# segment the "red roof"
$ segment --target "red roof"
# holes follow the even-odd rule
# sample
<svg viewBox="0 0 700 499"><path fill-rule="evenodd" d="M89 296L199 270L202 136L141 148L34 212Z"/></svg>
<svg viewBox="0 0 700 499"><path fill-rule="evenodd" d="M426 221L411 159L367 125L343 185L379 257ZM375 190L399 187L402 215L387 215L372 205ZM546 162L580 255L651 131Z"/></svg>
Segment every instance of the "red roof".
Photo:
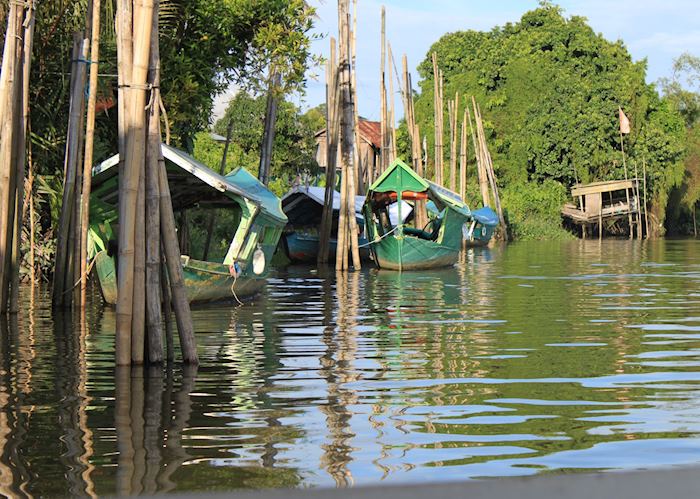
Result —
<svg viewBox="0 0 700 499"><path fill-rule="evenodd" d="M360 117L359 120L359 126L360 136L370 143L374 147L377 149L381 149L381 123L377 121L371 121ZM325 135L325 128L318 131L315 135L317 138Z"/></svg>
<svg viewBox="0 0 700 499"><path fill-rule="evenodd" d="M360 135L367 140L374 146L377 148L381 148L381 123L377 121L371 121L361 118L360 117L359 122Z"/></svg>

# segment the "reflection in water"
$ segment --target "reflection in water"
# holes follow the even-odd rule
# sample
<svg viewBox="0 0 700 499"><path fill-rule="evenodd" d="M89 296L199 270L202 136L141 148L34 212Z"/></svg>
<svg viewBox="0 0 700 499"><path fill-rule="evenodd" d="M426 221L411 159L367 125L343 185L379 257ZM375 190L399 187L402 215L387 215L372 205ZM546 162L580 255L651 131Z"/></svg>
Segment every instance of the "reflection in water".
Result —
<svg viewBox="0 0 700 499"><path fill-rule="evenodd" d="M240 307L221 305L193 309L201 365L199 369L113 368L114 310L95 307L82 318L52 314L45 290L26 290L23 313L0 321L0 494L11 497L128 495L244 488L330 486L523 475L545 472L644 468L700 463L700 427L700 248L693 242L576 241L563 243L522 244L465 251L456 267L439 271L398 273L372 270L343 274L300 266L278 271L256 302Z"/></svg>

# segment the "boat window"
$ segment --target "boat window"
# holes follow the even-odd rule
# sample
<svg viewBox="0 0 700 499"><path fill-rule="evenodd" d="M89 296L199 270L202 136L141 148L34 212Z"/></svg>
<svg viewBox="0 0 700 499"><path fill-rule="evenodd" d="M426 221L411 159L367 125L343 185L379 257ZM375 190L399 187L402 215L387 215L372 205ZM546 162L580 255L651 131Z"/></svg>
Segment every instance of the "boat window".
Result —
<svg viewBox="0 0 700 499"><path fill-rule="evenodd" d="M221 263L226 255L230 244L240 224L242 211L238 205L225 208L206 208L198 207L186 210L187 216L183 218L182 216L177 217L178 221L183 221L187 225L178 227L179 236L184 232L186 240L180 245L188 250L183 252L196 259ZM208 237L210 222L210 216L213 216L212 233L209 245L208 254L204 255Z"/></svg>

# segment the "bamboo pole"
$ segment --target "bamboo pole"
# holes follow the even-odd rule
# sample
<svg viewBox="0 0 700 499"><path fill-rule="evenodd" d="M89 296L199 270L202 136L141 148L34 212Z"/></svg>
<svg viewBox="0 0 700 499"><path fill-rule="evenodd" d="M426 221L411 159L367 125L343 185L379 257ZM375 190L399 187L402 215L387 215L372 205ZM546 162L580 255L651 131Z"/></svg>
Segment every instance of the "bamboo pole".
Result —
<svg viewBox="0 0 700 499"><path fill-rule="evenodd" d="M6 167L10 169L10 182L7 188L9 199L8 225L2 229L7 238L4 253L3 263L4 267L4 279L2 284L0 310L4 312L18 306L16 303L11 303L8 310L8 298L12 302L19 297L14 295L18 291L19 265L19 240L21 233L21 216L24 169L24 157L23 148L24 134L26 130L23 124L23 85L22 81L23 69L23 39L22 32L24 8L20 8L15 12L17 29L14 47L13 74L12 87L13 101L9 104L10 114L5 114L5 119L12 128L9 163Z"/></svg>
<svg viewBox="0 0 700 499"><path fill-rule="evenodd" d="M466 126L467 120L468 104L464 111L461 130L460 157L460 166L459 175L460 179L459 186L459 192L462 199L466 202L467 169L467 130Z"/></svg>
<svg viewBox="0 0 700 499"><path fill-rule="evenodd" d="M96 105L98 81L100 38L100 16L101 0L92 0L92 12L90 69L85 144L83 175L81 217L80 270L81 275L80 290L80 306L85 308L87 300L87 243L89 227L89 215L94 143Z"/></svg>
<svg viewBox="0 0 700 499"><path fill-rule="evenodd" d="M455 96L455 100L448 100L448 112L450 131L450 170L449 187L451 191L456 191L457 144L457 138L458 122L457 115L459 98L457 93Z"/></svg>
<svg viewBox="0 0 700 499"><path fill-rule="evenodd" d="M355 195L365 194L365 185L369 185L370 181L370 176L367 170L368 165L363 162L360 154L360 150L362 142L360 133L356 73L356 59L357 53L356 49L357 17L357 0L353 0L353 26L350 34L351 46L351 84L353 104L353 124L354 136L353 159L353 184L351 193L354 206L354 201ZM353 211L352 216L354 220L354 207Z"/></svg>
<svg viewBox="0 0 700 499"><path fill-rule="evenodd" d="M629 235L629 239L633 239L633 225L629 194L629 189L625 189L626 198L628 211L628 223L630 232ZM622 130L620 128L619 132L621 149L625 179L628 180L628 172L626 162L626 157L624 147L624 142Z"/></svg>
<svg viewBox="0 0 700 499"><path fill-rule="evenodd" d="M393 69L394 66L393 61L393 56L391 46L389 43L386 49L388 49L389 67L389 73L388 77L389 83L390 105L389 118L390 122L391 146L391 154L388 162L387 163L387 167L396 159L397 153L395 117L395 96L394 92Z"/></svg>
<svg viewBox="0 0 700 499"><path fill-rule="evenodd" d="M340 71L340 83L342 110L340 127L341 133L341 150L344 175L346 182L345 190L341 194L341 214L345 211L349 244L340 245L341 236L339 232L339 249L350 248L355 269L361 269L358 244L357 225L354 214L355 172L354 158L356 144L354 140L355 136L353 128L354 120L354 107L352 87L352 69L350 65L351 35L349 25L348 0L339 0L339 15L340 37L339 41ZM341 265L342 270L348 270L348 265ZM347 250L344 256L340 255L343 259L347 258Z"/></svg>
<svg viewBox="0 0 700 499"><path fill-rule="evenodd" d="M119 240L116 359L119 366L131 363L131 346L135 277L135 238L137 234L137 224L139 188L145 157L145 122L146 88L152 26L153 0L143 0L134 4L133 17L133 55L131 81L127 80L126 95L128 97L126 122L127 128L126 154L124 166L124 176L121 182ZM136 286L144 284L136 282Z"/></svg>
<svg viewBox="0 0 700 499"><path fill-rule="evenodd" d="M263 135L258 176L260 180L264 185L268 185L269 181L270 171L273 149L275 135L278 106L278 95L281 85L281 75L273 68L270 73L269 78L267 101Z"/></svg>
<svg viewBox="0 0 700 499"><path fill-rule="evenodd" d="M147 154L148 143L144 141L143 161L139 172L134 233L134 256L132 322L131 345L131 364L143 364L145 356L146 308L146 214L145 158ZM147 124L144 122L144 130L147 130Z"/></svg>
<svg viewBox="0 0 700 499"><path fill-rule="evenodd" d="M326 183L324 195L324 202L319 237L319 253L317 257L318 265L328 263L333 216L333 203L335 192L335 184L338 147L339 122L338 115L339 111L338 104L339 91L338 84L338 69L336 57L336 40L331 37L330 46L330 57L326 67Z"/></svg>
<svg viewBox="0 0 700 499"><path fill-rule="evenodd" d="M380 51L381 55L380 64L380 96L381 134L381 147L379 171L375 171L371 180L372 181L390 165L388 164L390 144L388 122L387 103L385 74L386 62L386 9L382 5L381 12L381 46Z"/></svg>
<svg viewBox="0 0 700 499"><path fill-rule="evenodd" d="M13 234L11 283L10 308L10 313L19 313L19 285L21 236L24 216L25 168L27 145L27 137L30 114L29 89L35 22L35 6L33 0L27 6L25 18L23 23L24 31L22 51L21 98L21 111L18 129L16 170L15 219Z"/></svg>
<svg viewBox="0 0 700 499"><path fill-rule="evenodd" d="M488 184L488 180L483 165L483 160L480 147L475 132L475 127L473 126L471 112L467 105L467 116L475 154L478 181L482 199L482 203L484 207L491 206ZM472 97L472 102L475 110L475 102Z"/></svg>
<svg viewBox="0 0 700 499"><path fill-rule="evenodd" d="M17 62L17 42L19 5L11 2L8 11L8 17L0 80L0 301L0 311L5 312L7 304L10 266L12 227L14 223L10 209L14 206L13 191L12 187L15 173L12 162L13 146L13 135L15 131L14 114L16 96Z"/></svg>
<svg viewBox="0 0 700 499"><path fill-rule="evenodd" d="M74 39L71 78L71 94L67 140L64 167L64 175L63 202L60 216L53 284L53 304L58 307L70 304L70 281L73 273L69 271L72 248L69 244L72 233L71 221L74 215L74 206L76 198L77 159L79 144L77 139L79 135L78 130L82 121L80 100L82 100L85 75L85 65L79 61L84 51L85 40L81 34L75 34Z"/></svg>
<svg viewBox="0 0 700 499"><path fill-rule="evenodd" d="M644 155L643 158L643 184L644 204L643 202L646 234L646 239L650 239L650 230L648 218L647 207L647 186L646 163ZM697 238L697 230L695 222L695 205L694 207L694 228Z"/></svg>
<svg viewBox="0 0 700 499"><path fill-rule="evenodd" d="M435 145L435 166L434 179L437 184L442 185L443 161L443 101L441 81L441 74L439 70L437 54L433 51L432 56L433 69L434 87L434 111Z"/></svg>
<svg viewBox="0 0 700 499"><path fill-rule="evenodd" d="M159 182L160 196L161 234L165 255L169 281L171 286L172 299L175 313L183 359L185 364L198 364L198 358L190 309L184 284L184 279L179 248L177 244L177 236L174 216L164 159L161 152L159 159Z"/></svg>
<svg viewBox="0 0 700 499"><path fill-rule="evenodd" d="M216 217L214 212L210 212L208 216L206 227L206 236L202 260L207 261L208 259L210 247L214 229L214 225ZM225 142L219 169L219 174L224 175L226 167L228 151L232 137L233 127L233 118L228 122Z"/></svg>

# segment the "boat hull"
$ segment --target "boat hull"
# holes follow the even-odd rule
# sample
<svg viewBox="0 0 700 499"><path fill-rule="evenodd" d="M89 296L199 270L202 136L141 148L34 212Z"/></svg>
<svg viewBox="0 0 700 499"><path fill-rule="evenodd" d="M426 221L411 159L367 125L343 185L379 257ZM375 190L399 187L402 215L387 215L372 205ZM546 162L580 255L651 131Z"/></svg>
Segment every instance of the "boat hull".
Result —
<svg viewBox="0 0 700 499"><path fill-rule="evenodd" d="M292 262L307 263L316 263L317 257L319 250L319 237L315 234L310 234L295 232L283 234L286 254ZM370 252L367 246L367 240L359 237L358 242L360 246L366 245L360 249L360 256L362 260L370 260ZM335 256L337 247L337 243L336 239L331 239L329 243L331 261Z"/></svg>
<svg viewBox="0 0 700 499"><path fill-rule="evenodd" d="M424 240L409 236L397 237L389 236L374 244L373 250L376 263L381 269L396 270L421 270L452 266L458 261L460 248L441 245L432 241Z"/></svg>
<svg viewBox="0 0 700 499"><path fill-rule="evenodd" d="M183 275L189 303L196 304L230 300L236 301L236 297L241 300L251 297L258 293L265 283L265 278L262 276L242 275L235 279L230 274L227 266L215 263L190 260L183 267ZM116 305L117 299L117 281L115 259L102 250L95 257L95 266L104 300L111 305Z"/></svg>

